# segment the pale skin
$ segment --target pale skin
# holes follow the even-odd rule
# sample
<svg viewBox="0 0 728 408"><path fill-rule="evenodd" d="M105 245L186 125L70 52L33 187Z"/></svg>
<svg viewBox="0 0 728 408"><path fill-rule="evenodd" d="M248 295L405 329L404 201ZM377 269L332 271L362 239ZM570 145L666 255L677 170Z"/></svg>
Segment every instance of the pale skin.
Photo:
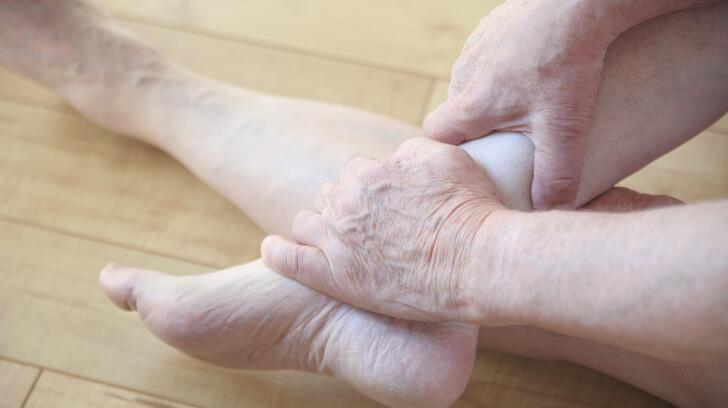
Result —
<svg viewBox="0 0 728 408"><path fill-rule="evenodd" d="M349 163L337 182L324 185L316 198L315 211L300 212L293 224L295 244L273 236L263 243L263 259L270 267L322 292L367 310L400 318L427 321L460 321L489 326L530 325L569 335L597 340L622 348L667 360L693 362L728 361L728 245L728 200L619 215L596 212L519 212L504 207L490 179L462 149L425 139L413 139L404 143L393 156L384 160L361 158Z"/></svg>
<svg viewBox="0 0 728 408"><path fill-rule="evenodd" d="M302 203L311 202L319 185L336 177L353 156L389 157L403 140L421 135L419 129L363 112L330 105L266 96L212 82L183 70L82 3L78 2L6 2L0 9L0 62L54 89L90 119L106 127L153 144L170 153L271 233L287 234ZM276 369L291 368L330 374L348 382L367 395L391 406L446 406L460 395L472 368L477 328L472 325L452 323L422 324L382 317L351 307L279 275L257 262L206 275L178 278L156 272L120 267L109 268L100 276L105 291L120 308L137 310L146 326L160 338L188 354L210 362L240 368ZM545 359L563 359L607 372L681 405L694 406L720 399L720 367L667 362L587 340L529 328L482 329L480 344L493 349ZM624 113L620 85L605 85L606 98L596 104L605 127L595 126L594 168L585 174L584 202L610 187L613 183L693 135L699 126L707 126L716 113L703 110L696 116L689 106L712 96L704 93L686 94L677 115L691 115L693 122L687 127L673 115L665 115L666 124L654 123L657 134L639 123L640 115L653 116L664 107L650 104L667 102L659 99ZM605 69L605 84L622 84L644 76L643 90L631 85L629 91L649 95L650 79L678 74L638 59L646 51L639 39L653 32L678 33L660 45L669 49L679 40L701 43L688 51L714 55L705 22L725 18L725 10L649 25L615 50L613 68ZM521 135L506 134L465 147L493 176L496 187L513 206L529 206L528 165L533 149ZM664 138L634 156L631 143L642 143L608 133L618 125L627 133L650 140L670 128ZM616 192L640 208L640 196ZM685 76L699 67L678 67ZM612 164L624 165L620 172L607 169ZM280 298L296 299L296 303L281 304ZM76 47L59 47L59 38ZM648 204L663 203L665 199L649 199ZM31 43L34 53L24 53ZM685 24L698 18L703 23Z"/></svg>
<svg viewBox="0 0 728 408"><path fill-rule="evenodd" d="M572 208L576 205L588 141L587 136L608 48L625 31L653 18L682 10L720 3L716 0L572 0L557 1L508 0L484 17L466 43L461 56L454 65L447 101L425 119L425 131L428 136L447 143L457 144L476 139L495 131L518 131L528 136L535 146L533 182L531 188L534 206L538 209L558 207Z"/></svg>

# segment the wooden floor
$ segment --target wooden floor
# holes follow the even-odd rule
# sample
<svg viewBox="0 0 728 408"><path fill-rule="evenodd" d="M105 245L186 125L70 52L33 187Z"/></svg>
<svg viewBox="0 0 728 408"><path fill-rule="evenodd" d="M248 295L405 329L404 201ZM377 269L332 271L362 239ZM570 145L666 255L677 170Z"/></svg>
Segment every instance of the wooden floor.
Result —
<svg viewBox="0 0 728 408"><path fill-rule="evenodd" d="M37 407L364 407L378 406L336 380L305 374L228 371L193 361L162 345L142 327L134 315L122 313L103 297L96 280L99 269L110 260L182 274L200 273L257 258L262 232L238 211L203 185L175 162L154 149L108 133L76 115L55 96L0 69L0 373L0 408ZM268 92L312 98L359 107L417 124L445 95L450 67L466 37L480 17L499 2L484 0L371 0L364 2L332 0L97 0L114 17L190 67L213 77ZM456 407L532 407L658 407L666 403L598 373L571 365L540 362L481 352L470 386ZM624 184L650 192L667 193L689 201L728 196L728 119L629 179Z"/></svg>

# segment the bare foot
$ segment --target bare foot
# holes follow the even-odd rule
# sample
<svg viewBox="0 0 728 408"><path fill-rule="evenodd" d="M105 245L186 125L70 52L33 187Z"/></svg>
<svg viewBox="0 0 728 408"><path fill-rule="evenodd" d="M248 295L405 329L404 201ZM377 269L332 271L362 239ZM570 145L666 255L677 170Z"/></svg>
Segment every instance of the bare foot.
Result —
<svg viewBox="0 0 728 408"><path fill-rule="evenodd" d="M334 300L274 273L258 261L230 269L201 276L175 277L156 272L110 266L101 273L100 281L108 297L118 306L126 310L136 310L149 330L166 343L193 357L215 364L235 368L258 369L293 369L332 375L349 383L366 395L387 405L401 407L443 407L452 404L464 390L473 367L477 340L477 327L455 323L426 324L393 319L365 312Z"/></svg>

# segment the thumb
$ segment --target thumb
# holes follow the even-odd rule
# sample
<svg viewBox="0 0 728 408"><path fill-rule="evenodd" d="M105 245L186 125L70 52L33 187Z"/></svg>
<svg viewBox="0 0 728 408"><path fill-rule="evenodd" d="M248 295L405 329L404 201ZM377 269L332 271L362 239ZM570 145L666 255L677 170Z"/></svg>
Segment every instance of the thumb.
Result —
<svg viewBox="0 0 728 408"><path fill-rule="evenodd" d="M290 242L279 236L269 236L261 243L261 253L264 264L282 275L289 277L313 289L334 297L340 297L333 278L331 269L327 258L319 248L300 245Z"/></svg>
<svg viewBox="0 0 728 408"><path fill-rule="evenodd" d="M532 187L532 198L534 209L539 210L554 208L574 209L581 178L584 159L584 139L573 132L565 132L561 130L548 129L544 132L534 132L533 142L535 147L534 158L534 175Z"/></svg>
<svg viewBox="0 0 728 408"><path fill-rule="evenodd" d="M441 142L456 145L462 144L467 141L479 138L488 134L494 129L487 124L487 118L482 118L482 120L466 120L467 116L449 101L442 104L434 111L428 115L423 124L424 132L426 136Z"/></svg>

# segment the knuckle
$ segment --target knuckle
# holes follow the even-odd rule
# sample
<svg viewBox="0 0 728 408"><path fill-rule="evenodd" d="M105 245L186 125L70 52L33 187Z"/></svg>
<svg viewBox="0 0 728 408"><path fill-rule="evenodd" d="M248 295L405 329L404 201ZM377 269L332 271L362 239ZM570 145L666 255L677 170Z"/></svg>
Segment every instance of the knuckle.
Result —
<svg viewBox="0 0 728 408"><path fill-rule="evenodd" d="M366 207L366 200L364 192L360 189L358 189L348 194L344 195L339 198L335 204L335 209L338 216L337 219L339 225L346 222L345 220L349 218L349 216L360 213L362 209Z"/></svg>
<svg viewBox="0 0 728 408"><path fill-rule="evenodd" d="M330 181L325 183L321 186L321 187L319 191L322 195L329 195L333 193L335 185L335 182Z"/></svg>
<svg viewBox="0 0 728 408"><path fill-rule="evenodd" d="M374 181L380 179L383 175L383 169L381 163L371 163L361 167L358 172L358 179L363 182L369 182Z"/></svg>
<svg viewBox="0 0 728 408"><path fill-rule="evenodd" d="M439 144L435 147L434 152L439 160L448 163L458 163L462 161L467 155L464 150L457 146L446 144Z"/></svg>
<svg viewBox="0 0 728 408"><path fill-rule="evenodd" d="M300 212L294 217L292 229L293 234L298 234L307 232L311 226L310 218L310 214L306 212Z"/></svg>
<svg viewBox="0 0 728 408"><path fill-rule="evenodd" d="M453 117L451 119L464 126L472 124L482 120L488 116L488 104L483 101L479 94L476 94L472 87L467 87L466 90L453 94L448 100L452 108Z"/></svg>
<svg viewBox="0 0 728 408"><path fill-rule="evenodd" d="M334 194L335 186L335 182L327 182L322 185L317 193L316 199L317 201L326 202Z"/></svg>
<svg viewBox="0 0 728 408"><path fill-rule="evenodd" d="M347 178L352 178L359 181L366 181L373 178L377 178L381 172L381 164L379 161L363 156L357 156L349 161L342 177Z"/></svg>
<svg viewBox="0 0 728 408"><path fill-rule="evenodd" d="M454 145L440 142L425 138L415 138L405 141L398 151L398 158L415 158L419 157L420 160L431 161L437 164L459 162L465 157L468 157L464 150ZM402 163L397 162L399 166Z"/></svg>
<svg viewBox="0 0 728 408"><path fill-rule="evenodd" d="M371 159L367 157L362 155L358 155L349 160L346 166L347 169L357 169L364 165L367 162L371 161Z"/></svg>
<svg viewBox="0 0 728 408"><path fill-rule="evenodd" d="M400 145L398 151L414 151L419 149L423 146L427 144L430 140L422 137L416 137L407 140Z"/></svg>

